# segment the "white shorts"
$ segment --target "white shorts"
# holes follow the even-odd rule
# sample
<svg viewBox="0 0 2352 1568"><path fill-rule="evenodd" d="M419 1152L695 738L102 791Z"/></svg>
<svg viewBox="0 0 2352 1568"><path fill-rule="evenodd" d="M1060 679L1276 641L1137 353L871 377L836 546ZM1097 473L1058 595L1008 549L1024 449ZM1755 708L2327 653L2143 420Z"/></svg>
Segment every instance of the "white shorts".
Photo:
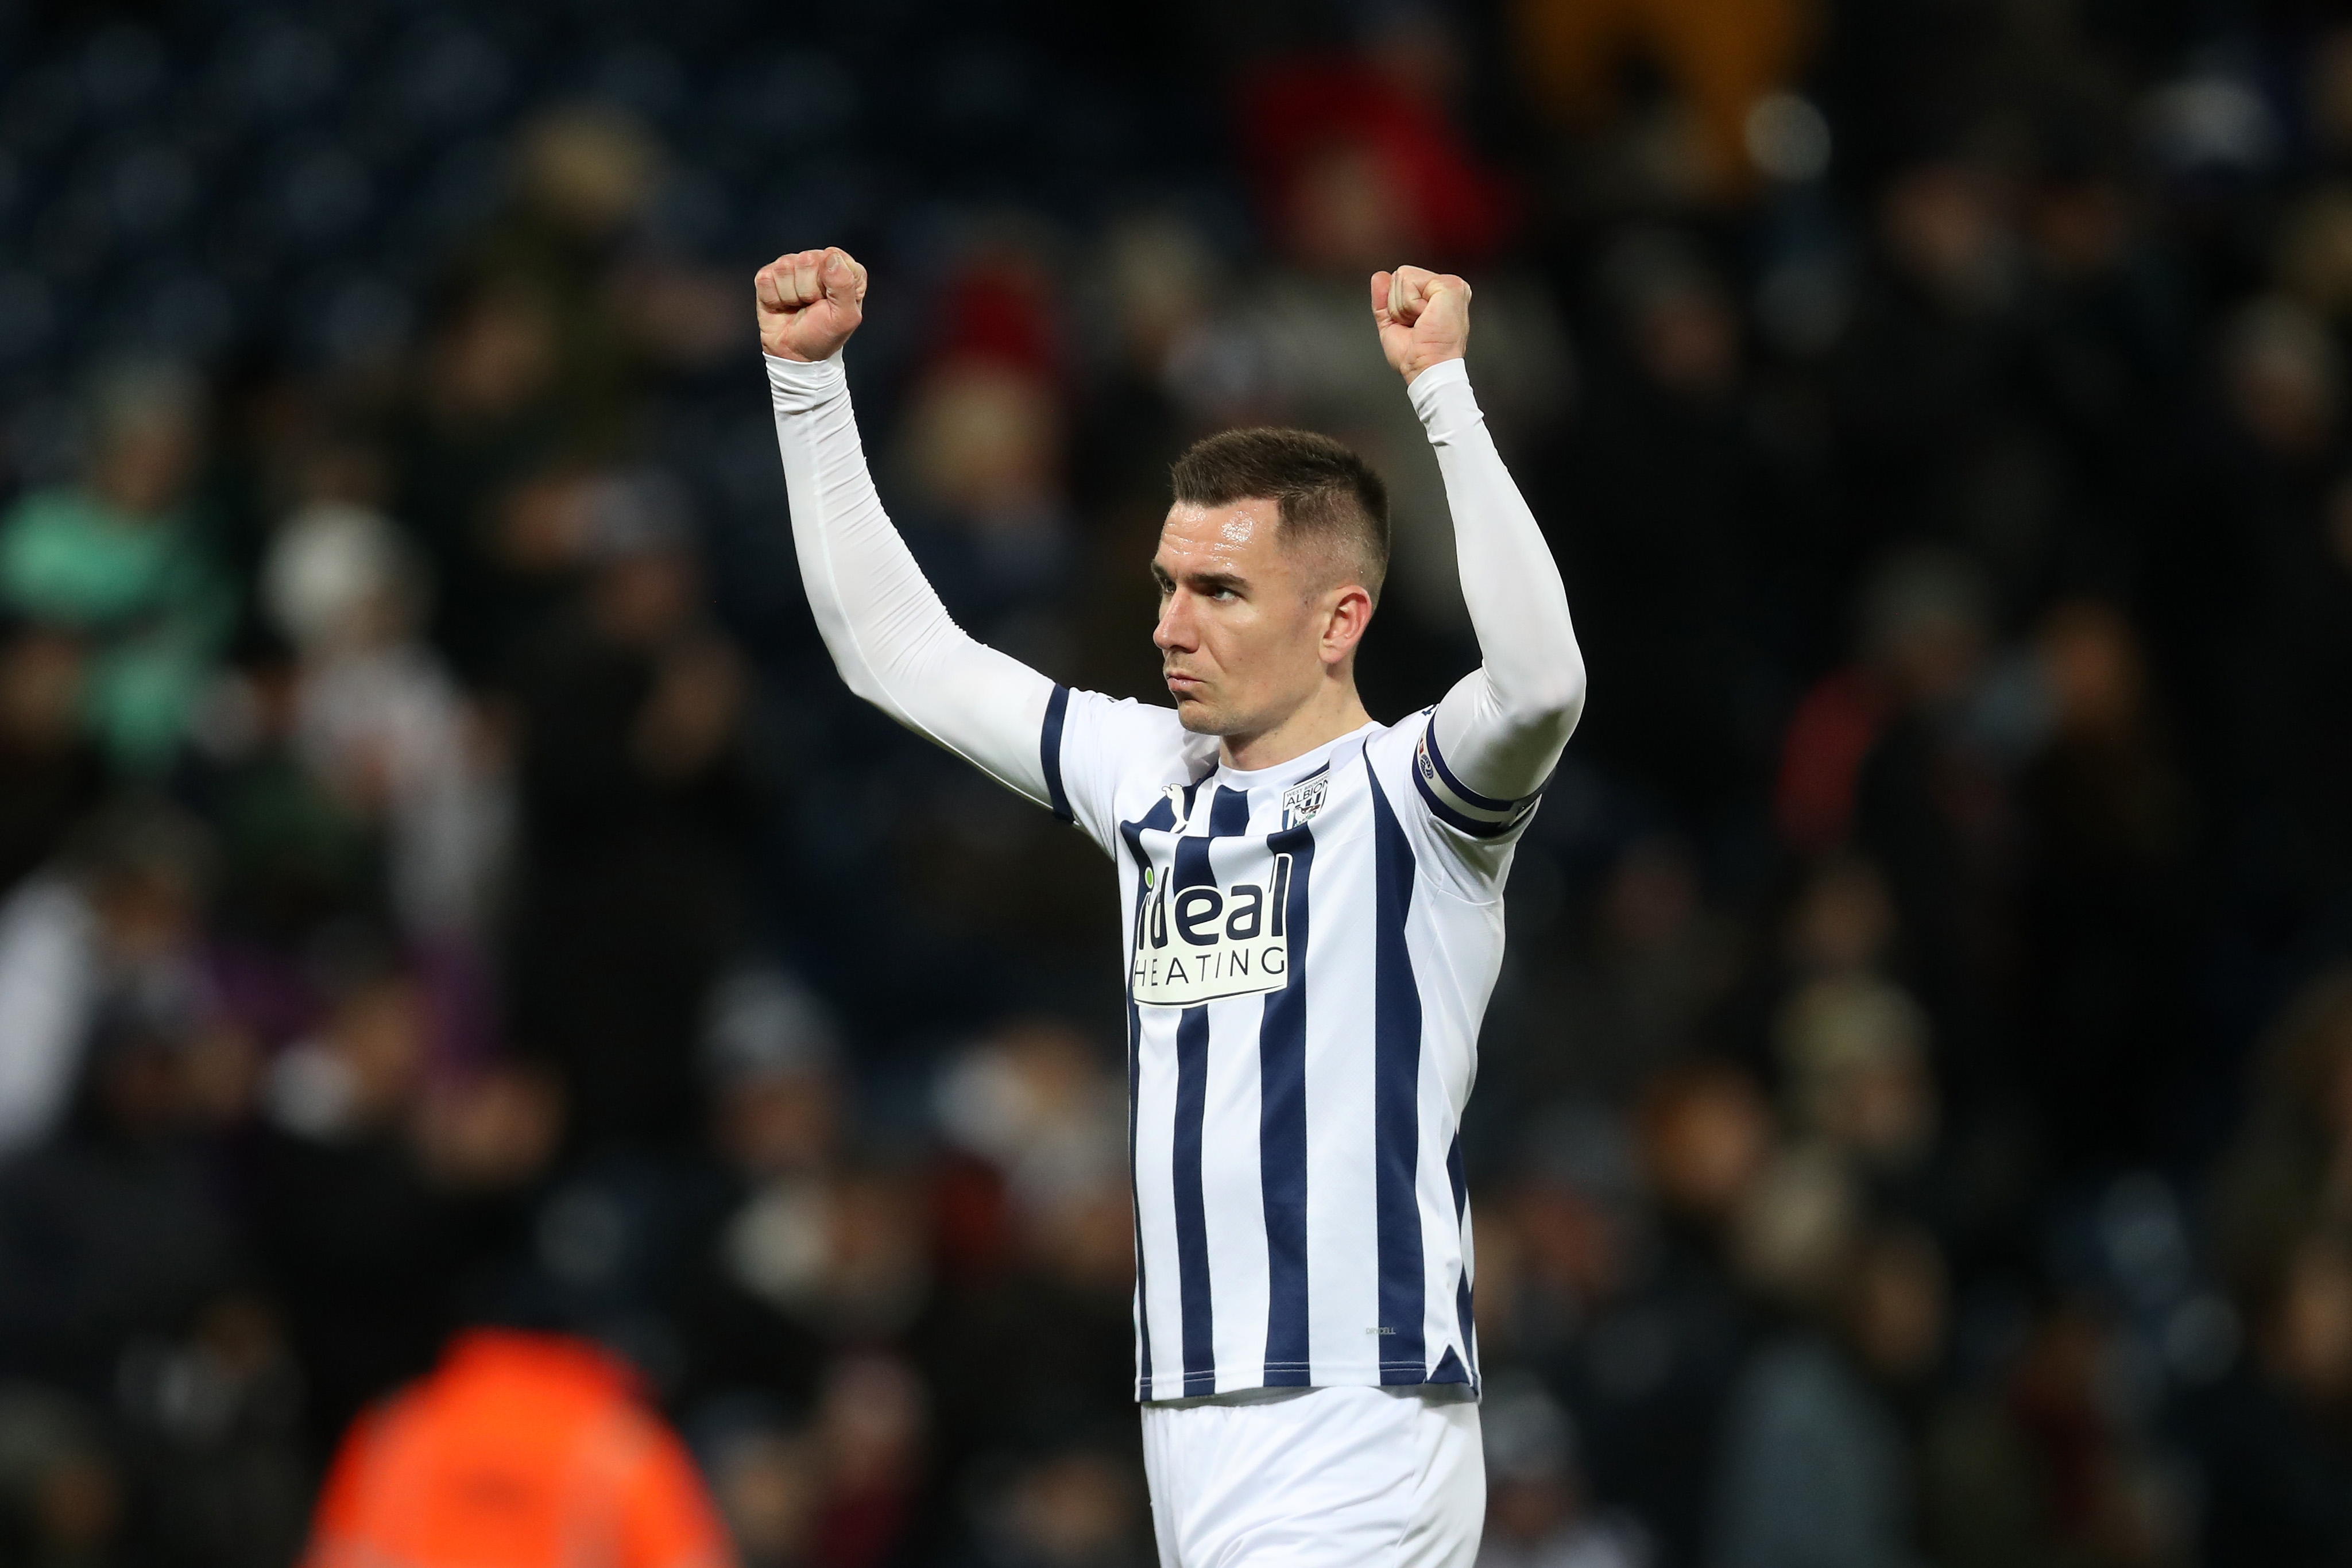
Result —
<svg viewBox="0 0 2352 1568"><path fill-rule="evenodd" d="M1161 1568L1469 1568L1477 1552L1485 1512L1485 1481L1477 1406L1470 1400L1433 1397L1416 1387L1335 1386L1269 1392L1265 1397L1146 1404L1141 1407L1144 1456Z"/></svg>

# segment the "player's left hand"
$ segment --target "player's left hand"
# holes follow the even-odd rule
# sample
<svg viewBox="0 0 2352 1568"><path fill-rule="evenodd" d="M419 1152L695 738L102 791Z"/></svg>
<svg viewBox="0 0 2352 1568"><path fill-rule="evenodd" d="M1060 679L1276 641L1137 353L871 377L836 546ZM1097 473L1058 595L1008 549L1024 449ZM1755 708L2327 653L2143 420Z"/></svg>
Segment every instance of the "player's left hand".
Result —
<svg viewBox="0 0 2352 1568"><path fill-rule="evenodd" d="M1410 382L1423 371L1444 361L1465 357L1469 327L1468 308L1473 292L1465 280L1455 275L1436 273L1409 265L1393 271L1375 272L1370 280L1371 308L1387 361Z"/></svg>

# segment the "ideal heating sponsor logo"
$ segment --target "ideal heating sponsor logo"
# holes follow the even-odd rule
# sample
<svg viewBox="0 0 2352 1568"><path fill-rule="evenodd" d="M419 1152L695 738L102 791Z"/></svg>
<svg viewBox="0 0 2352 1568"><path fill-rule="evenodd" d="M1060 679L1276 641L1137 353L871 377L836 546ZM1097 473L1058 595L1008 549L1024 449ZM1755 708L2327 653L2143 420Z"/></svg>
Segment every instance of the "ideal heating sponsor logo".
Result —
<svg viewBox="0 0 2352 1568"><path fill-rule="evenodd" d="M1146 873L1145 906L1139 920L1130 983L1134 1000L1142 1005L1188 1007L1220 998L1280 990L1289 983L1290 956L1285 919L1294 857L1276 855L1269 882L1193 885L1171 891L1157 868Z"/></svg>

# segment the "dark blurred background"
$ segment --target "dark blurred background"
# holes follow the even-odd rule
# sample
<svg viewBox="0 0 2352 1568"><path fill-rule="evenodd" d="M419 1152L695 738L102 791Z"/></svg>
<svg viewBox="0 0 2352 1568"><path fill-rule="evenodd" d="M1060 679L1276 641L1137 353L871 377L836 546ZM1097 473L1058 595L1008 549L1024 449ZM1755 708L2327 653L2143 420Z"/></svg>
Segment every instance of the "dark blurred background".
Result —
<svg viewBox="0 0 2352 1568"><path fill-rule="evenodd" d="M782 249L844 244L874 270L851 371L885 497L959 619L1062 681L1155 696L1147 561L1175 453L1235 423L1295 422L1356 442L1391 478L1402 564L1363 664L1375 716L1400 718L1473 666L1437 472L1366 321L1365 275L1408 259L1473 278L1481 401L1567 571L1594 695L1511 878L1511 942L1465 1141L1476 1211L1492 1568L2084 1568L2352 1563L2352 30L2316 0L1215 0L1172 10L1055 0L286 4L0 4L0 1563L269 1568L303 1554L317 1490L349 1425L480 1325L443 1385L537 1334L593 1341L606 1396L670 1424L747 1568L1120 1568L1153 1561L1131 1394L1121 1021L1111 882L1082 840L854 703L829 668L801 598L751 316L750 274Z"/></svg>

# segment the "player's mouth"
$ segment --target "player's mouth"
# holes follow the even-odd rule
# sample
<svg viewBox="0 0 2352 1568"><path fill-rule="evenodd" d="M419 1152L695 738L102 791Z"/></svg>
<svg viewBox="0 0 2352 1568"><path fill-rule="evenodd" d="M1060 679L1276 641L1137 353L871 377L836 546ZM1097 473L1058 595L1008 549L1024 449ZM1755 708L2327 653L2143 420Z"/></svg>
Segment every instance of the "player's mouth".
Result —
<svg viewBox="0 0 2352 1568"><path fill-rule="evenodd" d="M1206 682L1195 676L1171 670L1165 673L1166 685L1173 695L1180 699L1189 696L1198 696L1205 690Z"/></svg>

